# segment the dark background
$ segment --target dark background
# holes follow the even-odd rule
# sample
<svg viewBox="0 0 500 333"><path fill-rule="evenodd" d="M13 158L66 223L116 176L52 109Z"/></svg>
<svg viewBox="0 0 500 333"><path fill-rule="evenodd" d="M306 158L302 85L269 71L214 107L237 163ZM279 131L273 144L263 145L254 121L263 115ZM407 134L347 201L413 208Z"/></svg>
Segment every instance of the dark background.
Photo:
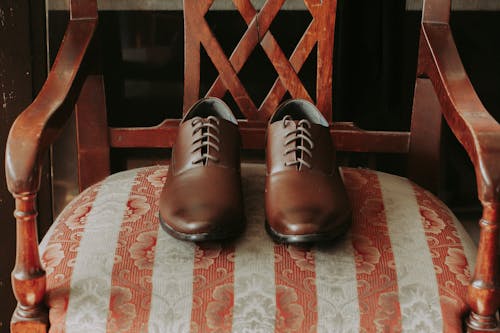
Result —
<svg viewBox="0 0 500 333"><path fill-rule="evenodd" d="M420 12L405 10L404 1L345 1L339 1L338 8L334 66L334 120L354 121L365 129L409 130L419 30ZM103 38L103 56L110 124L116 126L133 124L139 126L158 124L165 116L180 115L182 100L183 53L182 12L100 12L100 28ZM7 133L17 114L27 106L40 88L46 75L45 10L41 1L29 0L5 0L0 3L0 153L3 157ZM498 119L500 115L500 12L452 12L451 23L461 56L479 95L488 110ZM445 144L443 184L440 194L458 214L478 214L480 207L477 201L474 174L467 156L445 128L444 134ZM2 160L0 174L0 212L3 224L0 234L3 255L0 260L0 332L6 332L14 304L10 284L10 272L14 263L15 224L12 216L13 202L6 189ZM263 90L273 82L276 74L261 50L257 50L240 74L241 80L250 87L249 92L257 102L263 98ZM292 47L304 30L301 26L310 20L309 15L299 12L282 12L270 28L286 54L290 54ZM237 13L211 12L206 17L217 36L223 36L222 45L228 54L246 27ZM40 230L44 231L52 219L49 167L45 167L40 199ZM62 36L68 17L66 12L50 12L49 18L51 54L52 59ZM398 156L379 156L375 164L377 168L397 173L404 173L404 160ZM206 57L202 62L202 91L217 74ZM298 75L306 82L307 89L313 89L314 80L308 78L315 64L314 54ZM360 155L343 159L352 164L367 164L374 167L372 156ZM120 153L115 152L115 168L122 166ZM233 103L228 95L228 104Z"/></svg>
<svg viewBox="0 0 500 333"><path fill-rule="evenodd" d="M1 0L0 5L0 157L0 217L2 225L0 231L0 243L1 247L0 264L0 332L9 332L9 323L15 304L11 289L10 278L10 273L14 265L15 253L15 221L13 217L14 205L13 200L6 188L4 162L5 145L9 129L16 116L31 102L36 93L43 84L47 69L47 61L45 49L45 12L44 1L34 0ZM40 218L43 222L40 229L45 229L48 222L52 219L51 214L49 173L50 169L46 167L43 173L39 204Z"/></svg>

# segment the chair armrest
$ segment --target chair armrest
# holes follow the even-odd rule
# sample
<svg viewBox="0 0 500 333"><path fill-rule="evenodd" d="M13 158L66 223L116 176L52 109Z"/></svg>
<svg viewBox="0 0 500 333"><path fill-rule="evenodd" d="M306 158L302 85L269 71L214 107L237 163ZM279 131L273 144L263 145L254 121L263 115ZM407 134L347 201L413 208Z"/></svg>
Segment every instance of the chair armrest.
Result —
<svg viewBox="0 0 500 333"><path fill-rule="evenodd" d="M48 148L55 140L72 112L72 103L75 101L82 83L80 67L93 35L97 22L96 18L87 19L71 20L68 25L61 46L49 75L40 92L33 102L20 114L11 127L7 141L5 161L7 184L10 192L14 194L29 193L34 193L39 190L41 161Z"/></svg>
<svg viewBox="0 0 500 333"><path fill-rule="evenodd" d="M421 55L420 59L425 59L419 66L419 72L428 75L435 88L442 107L443 114L449 126L459 141L463 145L474 165L476 172L479 199L485 204L491 204L500 202L500 125L487 111L477 95L461 62L450 28L448 24L423 22L422 28L420 51L428 53Z"/></svg>

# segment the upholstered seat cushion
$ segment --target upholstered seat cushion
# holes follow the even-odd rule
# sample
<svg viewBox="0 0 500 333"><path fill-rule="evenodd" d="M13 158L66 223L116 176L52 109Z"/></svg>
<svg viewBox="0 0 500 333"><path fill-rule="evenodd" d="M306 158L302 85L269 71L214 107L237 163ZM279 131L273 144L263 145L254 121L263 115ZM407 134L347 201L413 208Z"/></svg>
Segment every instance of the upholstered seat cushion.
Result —
<svg viewBox="0 0 500 333"><path fill-rule="evenodd" d="M427 192L403 178L369 170L344 168L342 173L353 207L353 226L348 234L330 245L301 247L274 244L264 230L264 166L249 164L242 169L248 227L244 235L238 240L221 244L195 244L174 239L158 226L158 200L167 172L167 166L156 166L118 173L84 191L61 214L41 244L42 259L48 274L47 284L52 332L350 332L461 332L460 316L467 310L464 301L475 252L474 245L460 224L443 203Z"/></svg>

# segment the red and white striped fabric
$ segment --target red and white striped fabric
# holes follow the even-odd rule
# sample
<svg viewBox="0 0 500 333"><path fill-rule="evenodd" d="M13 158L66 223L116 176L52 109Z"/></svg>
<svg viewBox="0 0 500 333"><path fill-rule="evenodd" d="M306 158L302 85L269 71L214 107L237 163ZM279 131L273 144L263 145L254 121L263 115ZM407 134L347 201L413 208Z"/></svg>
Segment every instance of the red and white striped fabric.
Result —
<svg viewBox="0 0 500 333"><path fill-rule="evenodd" d="M246 165L242 168L248 226L244 235L238 240L221 244L194 244L177 240L167 235L158 225L158 198L166 177L167 167L157 166L127 171L113 175L82 193L61 214L41 244L42 259L48 274L47 286L50 311L51 332L392 332L461 332L460 318L466 309L464 300L476 249L461 225L447 208L435 197L403 178L369 170L344 168L342 173L354 209L353 227L347 235L330 246L299 247L274 244L264 231L264 166Z"/></svg>

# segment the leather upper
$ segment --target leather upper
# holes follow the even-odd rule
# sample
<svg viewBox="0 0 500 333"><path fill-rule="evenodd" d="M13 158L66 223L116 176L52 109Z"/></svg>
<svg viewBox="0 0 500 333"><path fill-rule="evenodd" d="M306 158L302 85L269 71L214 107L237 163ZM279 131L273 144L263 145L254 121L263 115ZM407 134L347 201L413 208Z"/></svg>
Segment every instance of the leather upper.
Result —
<svg viewBox="0 0 500 333"><path fill-rule="evenodd" d="M268 126L266 151L267 163L266 192L265 197L267 222L273 231L282 235L317 235L333 233L343 227L348 222L350 214L350 207L346 192L335 162L335 154L327 122L315 107L310 102L293 100L285 103L276 111Z"/></svg>
<svg viewBox="0 0 500 333"><path fill-rule="evenodd" d="M212 166L217 167L231 168L240 169L240 156L239 152L241 143L238 129L236 124L223 119L218 119L219 123L217 124L205 118L193 119L183 120L179 127L177 139L172 151L172 157L170 167L174 176L193 168ZM193 124L195 120L199 120L204 124L211 123L219 129L220 133L215 133L214 129L210 128L211 134L218 135L219 143L212 137L208 137L207 141L215 146L207 145L207 153L217 158L217 162L209 159L201 163L194 163L202 157L202 149L192 151L196 145L195 141L200 140L203 132L199 131L194 134L197 125ZM215 147L219 147L218 151Z"/></svg>
<svg viewBox="0 0 500 333"><path fill-rule="evenodd" d="M273 174L282 171L298 170L305 171L308 167L303 164L295 165L286 165L296 161L296 154L291 153L285 154L287 150L291 150L302 143L293 141L286 144L293 132L297 130L299 121L287 121L286 124L282 121L277 121L269 125L267 135L266 157L268 174ZM318 124L311 124L309 130L313 139L314 147L307 146L307 143L303 143L311 152L311 156L302 153L302 158L312 166L311 170L315 170L326 174L330 174L334 172L334 162L335 156L328 128Z"/></svg>
<svg viewBox="0 0 500 333"><path fill-rule="evenodd" d="M208 235L208 237L223 238L227 234L235 233L243 228L244 218L240 174L240 138L236 121L227 106L220 100L213 98L208 98L202 100L193 106L187 113L179 127L178 134L172 153L172 158L166 182L160 198L160 216L168 228L181 235Z"/></svg>

